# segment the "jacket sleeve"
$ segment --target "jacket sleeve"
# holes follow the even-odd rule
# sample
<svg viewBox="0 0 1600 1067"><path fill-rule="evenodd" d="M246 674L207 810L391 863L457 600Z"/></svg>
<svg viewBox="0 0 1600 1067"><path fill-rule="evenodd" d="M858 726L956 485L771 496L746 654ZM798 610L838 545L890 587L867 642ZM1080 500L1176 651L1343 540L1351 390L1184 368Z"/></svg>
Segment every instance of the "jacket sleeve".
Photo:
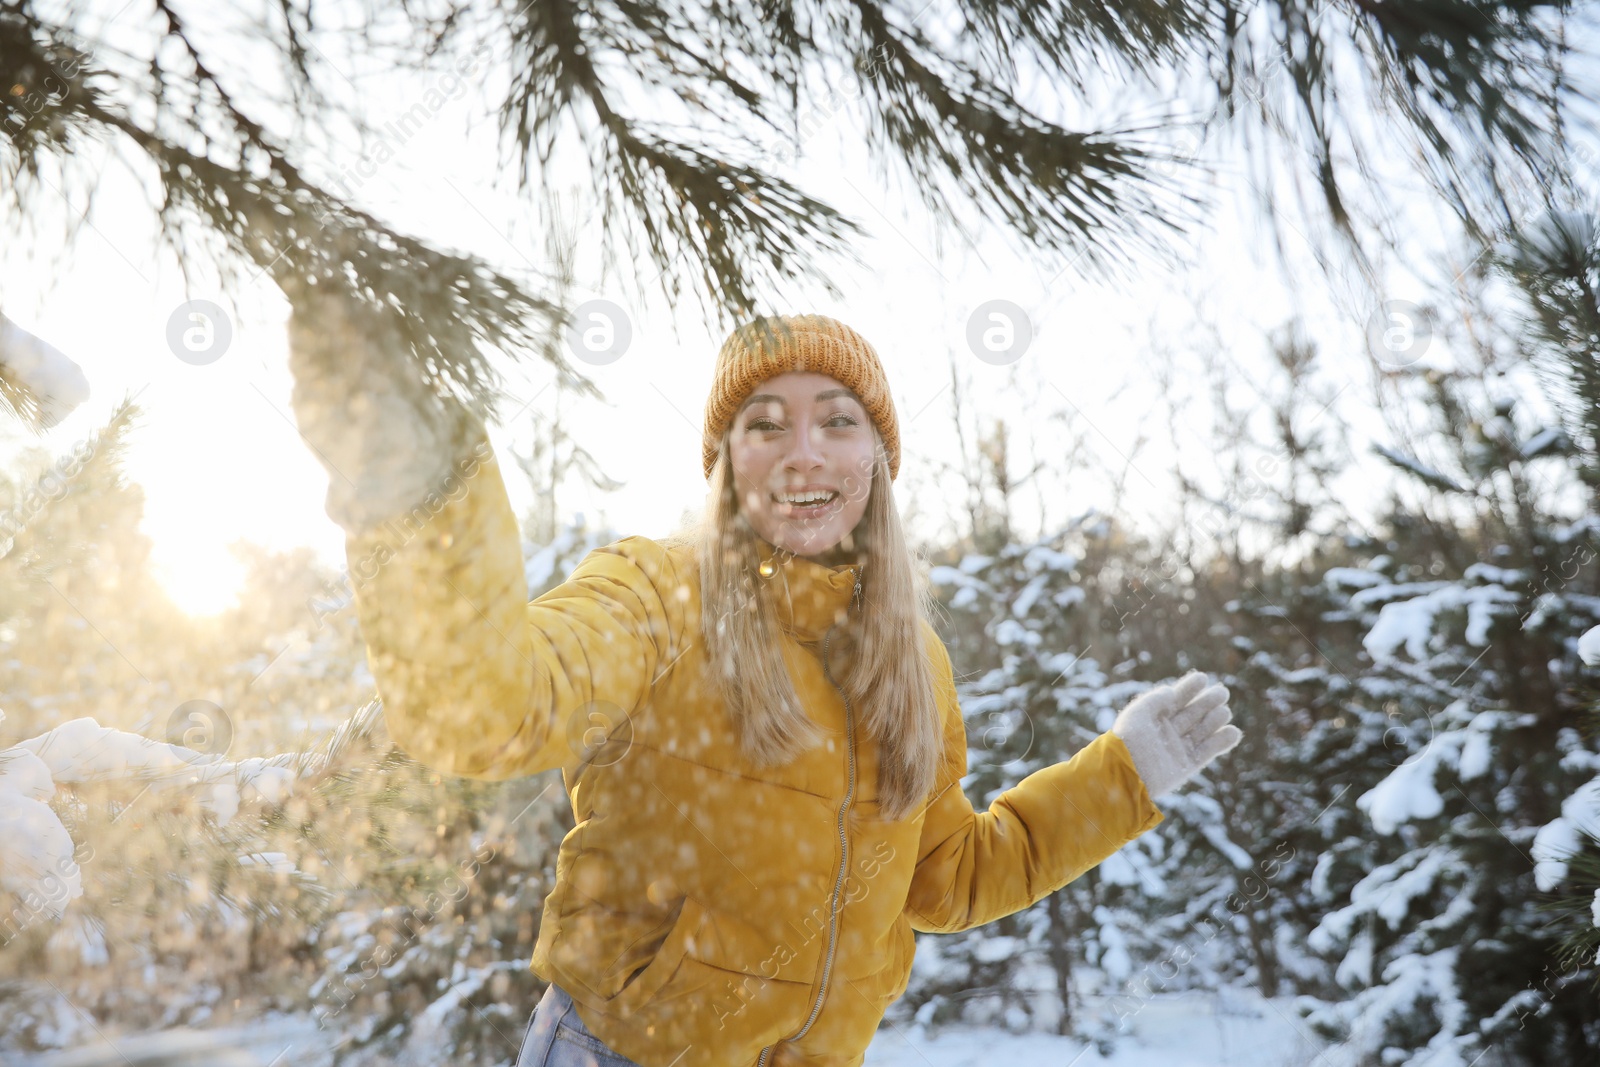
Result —
<svg viewBox="0 0 1600 1067"><path fill-rule="evenodd" d="M995 799L986 812L976 813L959 782L967 774L967 735L956 695L949 653L930 628L935 690L945 725L945 755L935 794L926 811L906 908L914 930L957 933L1024 909L1082 875L1164 818L1152 801L1122 740L1108 730L1068 760L1036 771Z"/></svg>
<svg viewBox="0 0 1600 1067"><path fill-rule="evenodd" d="M664 549L647 538L631 537L589 552L565 582L529 603L519 533L495 459L485 443L456 467L455 479L408 514L347 538L347 556L369 662L392 738L416 759L442 772L496 781L558 767L575 767L594 726L611 724L638 709L655 677L676 658L667 604L681 612L681 598L658 593L678 587Z"/></svg>

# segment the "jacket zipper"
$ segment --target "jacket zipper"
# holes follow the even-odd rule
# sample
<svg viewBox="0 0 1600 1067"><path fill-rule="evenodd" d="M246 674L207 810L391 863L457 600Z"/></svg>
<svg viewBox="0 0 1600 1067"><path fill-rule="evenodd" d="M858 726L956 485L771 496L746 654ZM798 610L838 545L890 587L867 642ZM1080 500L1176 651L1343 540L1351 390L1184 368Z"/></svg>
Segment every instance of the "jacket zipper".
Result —
<svg viewBox="0 0 1600 1067"><path fill-rule="evenodd" d="M848 865L848 847L845 818L852 799L855 780L854 756L853 711L848 696L831 675L828 652L834 625L825 635L823 653L824 674L844 700L846 715L847 753L847 789L837 817L837 828L841 845L841 860L830 907L829 944L817 997L808 1019L799 1030L783 1041L797 1040L807 1033L819 1014L824 1002L831 974L836 946L840 893ZM768 1057L776 1045L769 1045L763 1049L757 1062L757 1067L766 1067ZM861 591L860 569L856 571L852 600L853 605L858 601Z"/></svg>

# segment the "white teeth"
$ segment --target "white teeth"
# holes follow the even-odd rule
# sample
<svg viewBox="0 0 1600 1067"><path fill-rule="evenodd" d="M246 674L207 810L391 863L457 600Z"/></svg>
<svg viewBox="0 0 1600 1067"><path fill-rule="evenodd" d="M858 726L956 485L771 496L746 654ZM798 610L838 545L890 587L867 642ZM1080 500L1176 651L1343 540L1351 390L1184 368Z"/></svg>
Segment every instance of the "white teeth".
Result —
<svg viewBox="0 0 1600 1067"><path fill-rule="evenodd" d="M831 500L835 494L831 492L811 492L803 494L785 495L777 497L781 502L793 505L803 505Z"/></svg>

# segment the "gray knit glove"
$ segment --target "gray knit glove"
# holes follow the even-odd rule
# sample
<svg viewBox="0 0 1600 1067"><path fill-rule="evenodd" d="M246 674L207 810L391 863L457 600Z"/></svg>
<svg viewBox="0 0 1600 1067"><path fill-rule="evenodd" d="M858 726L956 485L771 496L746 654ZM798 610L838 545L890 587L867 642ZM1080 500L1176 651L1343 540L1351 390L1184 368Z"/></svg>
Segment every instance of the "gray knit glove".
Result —
<svg viewBox="0 0 1600 1067"><path fill-rule="evenodd" d="M1207 675L1192 670L1175 684L1157 686L1136 698L1120 712L1110 729L1123 740L1152 799L1176 790L1213 760L1237 745L1243 734L1231 723L1231 712L1227 705L1229 691L1222 684L1207 685Z"/></svg>
<svg viewBox="0 0 1600 1067"><path fill-rule="evenodd" d="M392 332L374 312L323 286L295 286L289 294L294 308L289 327L290 367L294 377L292 402L299 430L330 476L325 511L348 532L356 533L424 507L436 511L436 501L450 491L452 468L473 451L487 449L481 423L454 400L440 396L415 376L403 352L390 351Z"/></svg>

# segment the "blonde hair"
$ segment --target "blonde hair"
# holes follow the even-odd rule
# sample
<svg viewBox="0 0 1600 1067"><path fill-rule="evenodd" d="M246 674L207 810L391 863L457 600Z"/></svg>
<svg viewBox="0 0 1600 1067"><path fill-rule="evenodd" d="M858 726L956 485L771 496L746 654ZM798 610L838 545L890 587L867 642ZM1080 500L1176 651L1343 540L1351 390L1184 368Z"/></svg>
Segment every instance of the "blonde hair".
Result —
<svg viewBox="0 0 1600 1067"><path fill-rule="evenodd" d="M854 652L842 677L831 662L824 666L846 694L858 725L880 744L878 797L882 818L905 819L932 792L942 750L942 730L924 628L935 602L901 526L882 438L874 426L875 455L866 512L844 542L857 550L862 565L862 608L829 639L829 659L842 643ZM740 508L731 466L729 432L722 432L704 510L696 522L663 540L695 548L700 572L702 627L706 646L707 682L728 707L747 757L761 767L785 763L821 740L815 724L800 704L780 650L778 617L769 584L755 579L760 558L755 533Z"/></svg>

